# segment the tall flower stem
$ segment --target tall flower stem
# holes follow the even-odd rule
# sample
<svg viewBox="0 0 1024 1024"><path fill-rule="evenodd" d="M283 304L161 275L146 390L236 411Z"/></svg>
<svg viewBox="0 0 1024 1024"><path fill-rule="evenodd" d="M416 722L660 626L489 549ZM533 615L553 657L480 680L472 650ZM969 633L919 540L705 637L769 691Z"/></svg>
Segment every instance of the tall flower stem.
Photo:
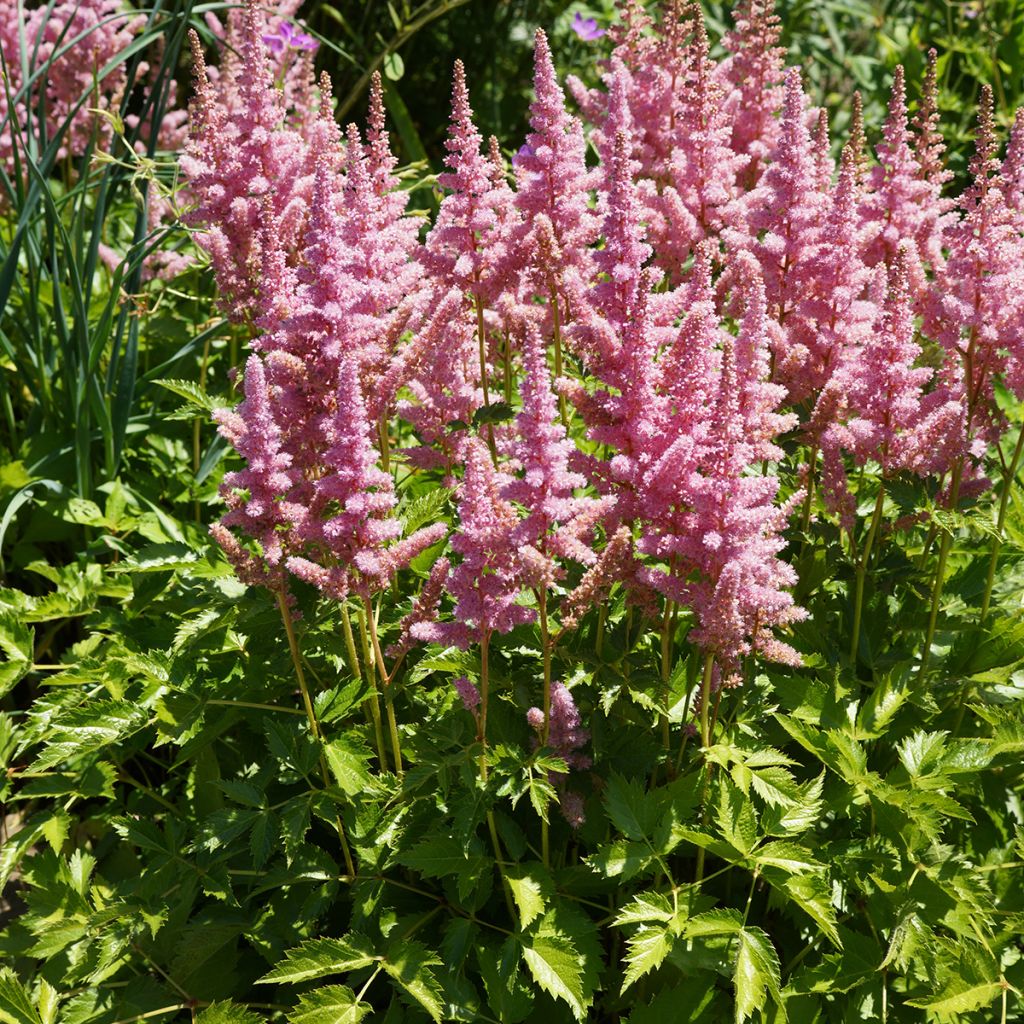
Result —
<svg viewBox="0 0 1024 1024"><path fill-rule="evenodd" d="M487 373L488 367L487 361L486 330L483 303L479 295L474 295L476 313L481 385L483 394L483 405L485 410L490 407ZM493 462L497 466L497 453L494 438L493 425L488 419L487 426L487 441Z"/></svg>
<svg viewBox="0 0 1024 1024"><path fill-rule="evenodd" d="M374 662L370 653L370 647L368 639L365 608L359 607L359 623L360 637L367 677L371 687L370 707L379 761L382 770L387 770L388 763L385 753L385 748L379 699L379 691L377 683Z"/></svg>
<svg viewBox="0 0 1024 1024"><path fill-rule="evenodd" d="M396 772L400 779L403 775L403 764L400 746L400 740L392 697L391 677L387 672L376 629L376 619L369 598L364 598L363 605L369 630L372 647L382 685L392 751Z"/></svg>
<svg viewBox="0 0 1024 1024"><path fill-rule="evenodd" d="M665 710L661 717L661 730L663 746L667 754L670 748L670 724L668 714L668 702L670 698L669 687L671 672L671 662L675 603L670 600L666 601L661 630L661 677L663 696L665 703Z"/></svg>
<svg viewBox="0 0 1024 1024"><path fill-rule="evenodd" d="M701 689L700 724L702 748L706 751L710 746L711 733L709 711L710 697L714 658L713 654L707 654L705 658ZM704 774L701 803L703 808L702 815L702 821L707 817L707 796L710 783L710 768L705 755ZM695 883L701 883L704 874L705 852L703 847L698 847L695 878Z"/></svg>
<svg viewBox="0 0 1024 1024"><path fill-rule="evenodd" d="M280 611L285 629L296 678L302 695L305 710L311 733L318 747L320 771L326 788L331 786L330 775L323 751L323 734L316 715L306 680L297 639L290 611L283 591L279 591L277 596ZM350 877L356 876L355 867L340 815L338 815L336 825L347 872Z"/></svg>
<svg viewBox="0 0 1024 1024"><path fill-rule="evenodd" d="M486 729L489 691L489 647L490 633L484 632L480 644L481 662L480 680L481 702L478 720L479 738L481 749L478 763L480 780L486 790L488 778ZM515 920L515 911L510 888L505 872L504 859L496 825L493 809L488 808L486 818L491 841L502 882L503 891L511 919Z"/></svg>
<svg viewBox="0 0 1024 1024"><path fill-rule="evenodd" d="M1010 493L1015 481L1018 467L1024 447L1024 428L1021 428L1010 465L1004 474L1002 491L1000 499L996 525L996 535L993 541L980 617L980 624L984 624L988 614L996 569L1002 541L1002 536Z"/></svg>
<svg viewBox="0 0 1024 1024"><path fill-rule="evenodd" d="M882 516L885 492L884 480L879 483L879 489L867 536L856 569L855 597L850 654L851 661L856 662L862 618L865 581L870 557Z"/></svg>
<svg viewBox="0 0 1024 1024"><path fill-rule="evenodd" d="M931 596L929 618L921 659L919 671L920 678L924 678L927 672L944 582L946 565L952 542L952 532L944 532L941 541ZM955 509L958 502L963 466L961 458L954 465L950 489L950 507Z"/></svg>
<svg viewBox="0 0 1024 1024"><path fill-rule="evenodd" d="M550 290L550 299L552 311L552 326L554 345L554 375L556 380L561 378L563 370L560 310L557 292L553 286ZM568 417L566 403L564 396L560 394L558 400L559 414L562 424L567 427L568 423Z"/></svg>
<svg viewBox="0 0 1024 1024"><path fill-rule="evenodd" d="M478 722L479 733L478 737L481 747L481 751L479 759L479 770L482 781L487 782L487 718L489 694L489 645L490 635L484 631L480 646L481 670L480 676L481 692L481 701Z"/></svg>
<svg viewBox="0 0 1024 1024"><path fill-rule="evenodd" d="M541 742L543 746L547 746L550 730L551 692L552 675L551 668L551 649L547 613L547 588L542 588L537 594L542 644L543 676L543 713L544 717ZM545 866L549 866L549 824L546 816L541 816L542 859Z"/></svg>
<svg viewBox="0 0 1024 1024"><path fill-rule="evenodd" d="M390 472L390 446L389 425L386 416L382 414L378 423L379 448L381 456L381 467L384 472Z"/></svg>

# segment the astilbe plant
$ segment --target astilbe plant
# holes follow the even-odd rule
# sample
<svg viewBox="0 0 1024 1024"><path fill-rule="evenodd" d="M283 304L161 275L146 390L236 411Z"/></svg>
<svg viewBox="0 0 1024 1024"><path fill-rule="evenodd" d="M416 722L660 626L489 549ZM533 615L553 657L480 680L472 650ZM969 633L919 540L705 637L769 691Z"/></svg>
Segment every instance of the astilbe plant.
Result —
<svg viewBox="0 0 1024 1024"><path fill-rule="evenodd" d="M246 582L270 588L278 598L304 689L294 625L307 583L340 611L349 669L385 690L395 772L427 755L424 743L402 755L415 682L444 674L430 706L472 753L473 810L451 811L471 851L486 819L495 867L532 976L582 1019L594 988L578 970L556 984L534 956L544 935L575 948L552 917L532 930L525 875L510 865L528 846L510 815L525 792L541 821L537 900L554 885L548 802L558 799L573 842L598 841L585 830L607 776L608 731L620 696L659 733L649 772L666 780L664 813L685 787L709 801L714 765L732 763L715 738L763 672L799 671L809 647L796 564L823 538L848 561L843 619L852 642L832 666L854 680L865 666L860 641L880 547L901 530L919 531L921 584L931 595L930 625L910 660L926 679L949 552L948 515L986 487L984 456L1004 428L996 391L1024 387L1021 116L1000 162L989 93L984 91L970 187L953 200L938 125L934 56L913 119L901 67L870 168L859 107L837 168L826 114L809 106L799 67L785 68L771 3L742 2L716 62L698 7L667 2L655 21L636 3L624 3L600 89L569 83L600 159L588 167L584 122L568 114L545 33L538 31L530 131L507 176L497 144L484 151L462 63L456 63L439 212L421 236L396 179L379 79L374 82L367 130L335 128L325 80L317 113L305 45L251 3L228 23L239 46L211 78L195 41L197 90L186 169L198 229L231 316L253 328L241 405L220 415L221 431L246 463L222 482L228 511L212 532ZM630 942L625 987L665 960L674 938L645 960L640 938L670 920L680 936L682 891L663 859L684 840L676 831L653 856L639 848L645 827L612 812L626 845L591 853L590 868L611 880L656 861L672 889L652 915L617 920L642 926ZM834 932L835 910L792 885L790 898ZM925 498L909 519L887 520L894 497L916 487ZM1021 450L1019 444L1005 475L992 566ZM728 860L725 844L694 830L700 883L706 849ZM738 767L717 784L726 808L751 772ZM685 774L686 741L700 719L699 775ZM372 713L380 770L387 769L374 690ZM364 643L360 659L348 612L354 602ZM423 578L410 610L395 596ZM371 826L354 812L355 846ZM858 519L865 493L875 502L867 522ZM505 984L484 975L490 997Z"/></svg>

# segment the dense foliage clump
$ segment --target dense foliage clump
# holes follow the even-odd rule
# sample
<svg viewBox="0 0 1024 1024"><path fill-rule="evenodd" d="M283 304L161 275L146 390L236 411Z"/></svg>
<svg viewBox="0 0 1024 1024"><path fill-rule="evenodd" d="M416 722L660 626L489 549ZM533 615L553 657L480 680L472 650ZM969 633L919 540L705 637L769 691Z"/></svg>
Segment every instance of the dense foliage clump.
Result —
<svg viewBox="0 0 1024 1024"><path fill-rule="evenodd" d="M1021 1020L1024 859L1020 469L1024 388L1024 121L1019 113L1003 146L991 90L982 88L967 185L953 183L940 122L938 53L931 51L915 107L899 66L875 146L857 93L841 147L784 52L772 3L746 0L714 43L697 4L622 2L605 57L563 89L546 33L536 30L530 129L519 148L480 137L464 65L456 61L445 161L430 214L412 208L423 178L399 167L388 133L389 90L372 74L366 128L337 126L330 77L314 75L316 43L290 3L268 13L251 1L189 35L194 82L187 142L177 139L180 117L143 101L148 66L127 63L93 79L94 105L72 102L48 151L16 130L47 98L13 76L8 118L12 308L47 307L74 352L77 331L100 339L68 365L87 383L114 336L105 383L34 395L40 360L7 409L30 407L41 425L89 418L76 434L76 490L63 484L61 452L33 461L30 440L4 470L0 543L26 506L39 518L14 532L11 584L0 590L0 739L13 832L0 855L6 905L0 1017L15 1024L258 1021L827 1021ZM108 12L110 47L155 43L185 52L188 18L144 22ZM131 294L64 307L57 250L97 281L132 279ZM125 187L142 202L133 237L85 233L85 218ZM129 417L142 349L141 383L188 404ZM163 324L188 324L181 349L156 358ZM571 30L587 45L604 39L602 25L578 13ZM109 430L97 488L90 422ZM124 158L90 159L103 140L124 140ZM203 280L214 280L223 321L201 302ZM26 43L2 38L5 61Z"/></svg>

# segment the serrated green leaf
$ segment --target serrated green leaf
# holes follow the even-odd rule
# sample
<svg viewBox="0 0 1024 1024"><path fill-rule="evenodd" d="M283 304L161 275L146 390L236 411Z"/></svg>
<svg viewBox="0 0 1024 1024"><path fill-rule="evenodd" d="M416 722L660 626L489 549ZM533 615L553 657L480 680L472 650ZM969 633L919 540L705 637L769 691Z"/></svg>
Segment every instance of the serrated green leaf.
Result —
<svg viewBox="0 0 1024 1024"><path fill-rule="evenodd" d="M964 988L955 985L946 989L934 999L915 999L907 1000L907 1005L931 1011L935 1014L969 1013L991 1005L1001 998L1004 986L999 982L988 982Z"/></svg>
<svg viewBox="0 0 1024 1024"><path fill-rule="evenodd" d="M583 971L576 948L570 940L561 936L540 934L521 938L523 959L536 983L553 997L565 1001L578 1021L584 1021L585 1012L583 986Z"/></svg>
<svg viewBox="0 0 1024 1024"><path fill-rule="evenodd" d="M357 1001L355 993L345 985L328 985L301 994L295 1007L288 1011L287 1018L292 1024L358 1024L374 1009L370 1004Z"/></svg>
<svg viewBox="0 0 1024 1024"><path fill-rule="evenodd" d="M674 937L670 931L663 927L651 927L643 926L627 940L627 950L625 958L627 965L621 990L623 993L642 976L659 967L671 951Z"/></svg>
<svg viewBox="0 0 1024 1024"><path fill-rule="evenodd" d="M348 796L356 796L379 789L376 782L371 776L367 765L368 756L359 752L346 740L337 737L324 745L324 752L329 769L340 789Z"/></svg>
<svg viewBox="0 0 1024 1024"><path fill-rule="evenodd" d="M444 1012L444 1005L441 987L431 967L441 965L440 959L420 943L404 939L389 948L386 958L381 961L384 970L397 984L402 992L422 1007L435 1022L440 1022Z"/></svg>
<svg viewBox="0 0 1024 1024"><path fill-rule="evenodd" d="M545 912L546 906L545 892L551 890L550 881L541 877L539 873L542 869L519 866L506 870L505 875L520 917L520 926L524 931L535 920Z"/></svg>
<svg viewBox="0 0 1024 1024"><path fill-rule="evenodd" d="M694 937L737 934L743 927L742 917L738 911L726 909L718 909L700 913L690 918L686 923L684 930L684 934L689 937Z"/></svg>
<svg viewBox="0 0 1024 1024"><path fill-rule="evenodd" d="M403 523L403 532L407 536L415 532L423 526L437 522L442 517L442 513L450 498L450 491L442 487L437 487L420 496L405 506L399 509L398 515Z"/></svg>
<svg viewBox="0 0 1024 1024"><path fill-rule="evenodd" d="M715 822L724 839L744 856L749 855L755 846L757 839L757 818L751 801L740 789L721 776L719 780Z"/></svg>
<svg viewBox="0 0 1024 1024"><path fill-rule="evenodd" d="M215 398L207 394L205 390L193 381L181 379L156 379L153 383L171 392L181 398L201 412L208 415L218 408L222 408L226 405L222 398Z"/></svg>
<svg viewBox="0 0 1024 1024"><path fill-rule="evenodd" d="M34 653L34 632L19 616L11 612L0 612L0 650L5 656L4 662L0 664L0 698L5 695L31 671Z"/></svg>
<svg viewBox="0 0 1024 1024"><path fill-rule="evenodd" d="M587 857L587 863L595 871L607 877L621 877L624 881L634 877L644 871L651 863L653 859L647 844L621 840L600 846L596 853Z"/></svg>
<svg viewBox="0 0 1024 1024"><path fill-rule="evenodd" d="M286 951L284 961L274 967L269 973L258 979L257 983L288 982L293 983L347 972L370 966L377 959L369 950L369 943L360 936L353 934L343 939L324 938L310 939L298 946Z"/></svg>
<svg viewBox="0 0 1024 1024"><path fill-rule="evenodd" d="M196 1015L196 1024L263 1024L263 1018L254 1011L229 1001L213 1002Z"/></svg>
<svg viewBox="0 0 1024 1024"><path fill-rule="evenodd" d="M750 783L756 794L769 805L780 807L793 807L801 798L801 787L792 774L783 767L770 766L750 773Z"/></svg>
<svg viewBox="0 0 1024 1024"><path fill-rule="evenodd" d="M781 1020L786 1020L781 998L781 971L778 956L768 936L760 928L743 928L739 933L736 962L734 972L735 1006L735 1021L739 1024L751 1017L755 1010L763 1010L766 1003L766 995L770 993L781 1014Z"/></svg>
<svg viewBox="0 0 1024 1024"><path fill-rule="evenodd" d="M637 780L628 779L613 772L608 781L605 794L605 804L610 818L617 829L629 840L642 841L653 834L658 818L658 803Z"/></svg>
<svg viewBox="0 0 1024 1024"><path fill-rule="evenodd" d="M672 903L665 894L650 891L638 894L631 901L621 908L613 924L620 926L635 924L648 923L653 921L667 923L673 920L675 913Z"/></svg>
<svg viewBox="0 0 1024 1024"><path fill-rule="evenodd" d="M18 978L10 968L0 968L0 1021L4 1024L41 1024L40 1018L27 993Z"/></svg>

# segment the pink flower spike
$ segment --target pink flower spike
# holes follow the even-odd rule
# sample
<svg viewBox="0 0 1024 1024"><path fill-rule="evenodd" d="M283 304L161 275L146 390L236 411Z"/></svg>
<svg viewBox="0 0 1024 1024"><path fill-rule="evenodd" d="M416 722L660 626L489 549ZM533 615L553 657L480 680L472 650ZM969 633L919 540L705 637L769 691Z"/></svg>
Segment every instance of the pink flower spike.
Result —
<svg viewBox="0 0 1024 1024"><path fill-rule="evenodd" d="M462 702L464 708L475 716L482 700L479 691L467 677L463 675L454 679L452 684Z"/></svg>

